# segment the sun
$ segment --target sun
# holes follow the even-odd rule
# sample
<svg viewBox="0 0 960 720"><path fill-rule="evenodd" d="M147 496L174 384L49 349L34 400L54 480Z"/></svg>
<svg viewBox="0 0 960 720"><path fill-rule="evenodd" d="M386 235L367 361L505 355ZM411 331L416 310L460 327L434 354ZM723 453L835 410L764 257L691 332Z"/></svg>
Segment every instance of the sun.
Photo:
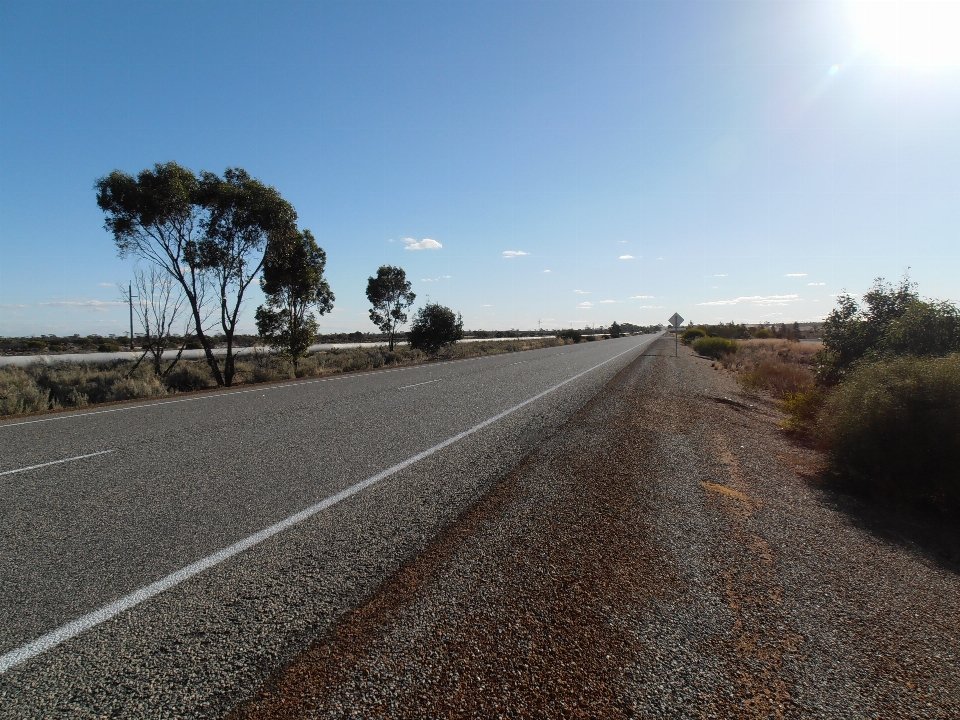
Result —
<svg viewBox="0 0 960 720"><path fill-rule="evenodd" d="M864 49L878 54L894 64L931 68L960 66L960 0L850 0L849 7L851 19Z"/></svg>

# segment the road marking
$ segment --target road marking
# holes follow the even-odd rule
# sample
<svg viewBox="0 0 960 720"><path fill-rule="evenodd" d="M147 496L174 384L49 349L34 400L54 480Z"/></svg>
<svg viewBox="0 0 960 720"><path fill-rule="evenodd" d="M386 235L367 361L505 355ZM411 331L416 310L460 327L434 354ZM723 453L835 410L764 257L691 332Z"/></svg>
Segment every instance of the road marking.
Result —
<svg viewBox="0 0 960 720"><path fill-rule="evenodd" d="M399 387L398 390L406 389L408 388L415 387L427 384L439 382L439 379L435 379L433 380L427 381L406 386Z"/></svg>
<svg viewBox="0 0 960 720"><path fill-rule="evenodd" d="M96 456L114 452L114 449L111 449L72 457L24 467L12 470L0 472L0 476L23 472L44 467L73 461Z"/></svg>
<svg viewBox="0 0 960 720"><path fill-rule="evenodd" d="M341 502L472 434L494 423L606 364L655 340L651 338L569 378L399 463L388 468L223 549L199 560L119 599L62 626L38 638L0 656L0 674L23 663L185 581L235 556Z"/></svg>

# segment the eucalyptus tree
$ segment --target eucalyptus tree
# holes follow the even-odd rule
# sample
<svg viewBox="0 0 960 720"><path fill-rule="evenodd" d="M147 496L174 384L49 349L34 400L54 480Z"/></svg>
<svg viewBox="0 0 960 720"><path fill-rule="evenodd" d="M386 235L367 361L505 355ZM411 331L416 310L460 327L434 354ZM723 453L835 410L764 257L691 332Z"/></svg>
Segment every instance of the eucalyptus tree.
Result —
<svg viewBox="0 0 960 720"><path fill-rule="evenodd" d="M296 214L292 206L274 189L253 178L242 169L228 168L222 177L205 171L199 176L171 161L140 172L136 178L117 169L96 181L97 203L106 215L105 228L112 233L121 257L131 256L158 265L182 287L192 314L196 334L218 386L232 385L235 372L233 345L239 316L245 294L261 270L270 241L296 232ZM213 341L209 334L218 324L227 345L222 367L213 352Z"/></svg>
<svg viewBox="0 0 960 720"><path fill-rule="evenodd" d="M261 284L267 302L256 310L256 319L259 335L270 342L292 361L295 369L316 336L318 325L313 310L322 316L333 308L334 295L324 276L326 253L317 244L311 232L305 230L276 239L271 245L263 266Z"/></svg>
<svg viewBox="0 0 960 720"><path fill-rule="evenodd" d="M384 265L378 269L376 277L369 277L366 291L366 295L372 306L369 315L372 322L383 332L388 334L389 349L393 351L397 329L408 320L406 311L415 301L416 296L411 289L411 284L406 278L405 271L399 267Z"/></svg>

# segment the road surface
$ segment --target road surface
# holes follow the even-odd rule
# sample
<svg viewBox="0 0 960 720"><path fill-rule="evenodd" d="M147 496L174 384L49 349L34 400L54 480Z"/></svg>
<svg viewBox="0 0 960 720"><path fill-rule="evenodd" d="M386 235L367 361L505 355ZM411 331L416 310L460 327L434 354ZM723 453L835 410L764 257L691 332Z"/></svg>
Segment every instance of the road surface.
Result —
<svg viewBox="0 0 960 720"><path fill-rule="evenodd" d="M304 648L347 609L352 608L405 559L422 549L443 525L453 519L650 344L655 336L644 336L239 390L0 423L0 699L0 717L218 716Z"/></svg>

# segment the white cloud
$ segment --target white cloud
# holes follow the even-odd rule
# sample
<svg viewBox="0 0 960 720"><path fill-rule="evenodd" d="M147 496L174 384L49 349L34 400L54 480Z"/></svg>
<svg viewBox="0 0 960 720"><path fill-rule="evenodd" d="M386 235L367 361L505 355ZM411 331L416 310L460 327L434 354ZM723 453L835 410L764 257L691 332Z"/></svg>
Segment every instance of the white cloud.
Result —
<svg viewBox="0 0 960 720"><path fill-rule="evenodd" d="M799 296L795 294L788 295L754 296L743 296L730 300L724 300L698 303L699 306L723 306L736 305L742 302L751 304L755 306L774 305L782 305L800 300Z"/></svg>
<svg viewBox="0 0 960 720"><path fill-rule="evenodd" d="M404 243L406 244L405 250L415 250L438 249L442 249L442 244L435 240L426 238L418 242L413 238L402 238Z"/></svg>
<svg viewBox="0 0 960 720"><path fill-rule="evenodd" d="M789 273L784 275L786 276L784 277L806 277L808 273Z"/></svg>
<svg viewBox="0 0 960 720"><path fill-rule="evenodd" d="M0 304L0 309L6 309L23 308L30 307L26 304Z"/></svg>
<svg viewBox="0 0 960 720"><path fill-rule="evenodd" d="M823 282L811 282L806 284L809 286L823 286L827 283Z"/></svg>
<svg viewBox="0 0 960 720"><path fill-rule="evenodd" d="M542 272L544 273L551 273L551 270L547 269Z"/></svg>
<svg viewBox="0 0 960 720"><path fill-rule="evenodd" d="M642 304L641 309L663 309L664 307L665 306L653 305L643 305Z"/></svg>
<svg viewBox="0 0 960 720"><path fill-rule="evenodd" d="M116 283L105 282L101 282L96 284L100 287L116 287Z"/></svg>
<svg viewBox="0 0 960 720"><path fill-rule="evenodd" d="M36 304L39 306L64 307L90 307L95 308L111 306L125 306L129 303L125 301L110 301L88 300L83 300L79 301L57 301L43 302Z"/></svg>
<svg viewBox="0 0 960 720"><path fill-rule="evenodd" d="M728 274L726 273L722 273L724 274L715 274L714 277L728 277Z"/></svg>
<svg viewBox="0 0 960 720"><path fill-rule="evenodd" d="M607 300L598 301L602 304L607 304L616 303L619 301L609 299Z"/></svg>
<svg viewBox="0 0 960 720"><path fill-rule="evenodd" d="M492 307L492 305L488 304L483 304L485 305L481 305L481 307Z"/></svg>
<svg viewBox="0 0 960 720"><path fill-rule="evenodd" d="M575 293L580 294L590 294L589 291L575 290L574 291Z"/></svg>
<svg viewBox="0 0 960 720"><path fill-rule="evenodd" d="M577 307L581 309L590 309L593 305L593 303L587 301L581 302Z"/></svg>
<svg viewBox="0 0 960 720"><path fill-rule="evenodd" d="M631 296L630 299L654 299L654 296L644 295L639 295L635 296Z"/></svg>
<svg viewBox="0 0 960 720"><path fill-rule="evenodd" d="M634 256L627 254L628 255L623 255L619 256L619 259L624 260L635 259Z"/></svg>
<svg viewBox="0 0 960 720"><path fill-rule="evenodd" d="M506 250L508 251L503 251L503 258L510 258L529 255L530 253L523 251Z"/></svg>

